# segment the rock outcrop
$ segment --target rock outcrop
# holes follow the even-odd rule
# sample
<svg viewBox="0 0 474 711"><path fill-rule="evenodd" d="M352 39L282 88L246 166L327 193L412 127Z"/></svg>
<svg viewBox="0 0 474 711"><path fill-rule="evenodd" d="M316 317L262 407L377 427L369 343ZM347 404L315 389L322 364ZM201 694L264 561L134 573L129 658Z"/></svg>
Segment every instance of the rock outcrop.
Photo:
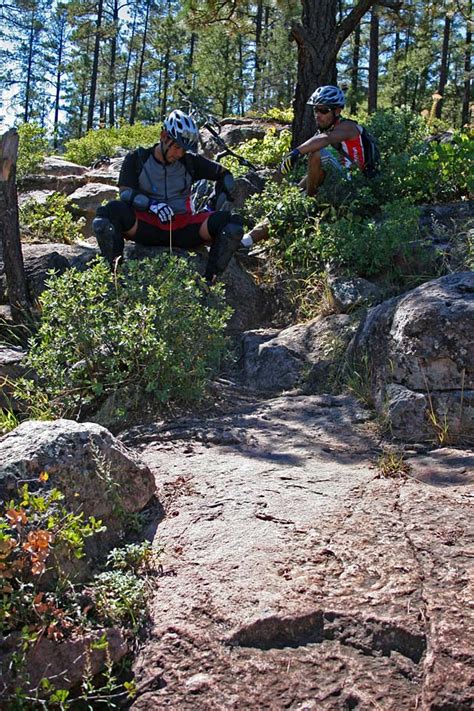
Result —
<svg viewBox="0 0 474 711"><path fill-rule="evenodd" d="M348 315L334 315L326 318L318 317L306 323L295 325L280 331L272 329L251 331L242 336L242 365L246 383L254 389L275 392L279 392L300 386L311 392L332 391L340 361L359 322Z"/></svg>
<svg viewBox="0 0 474 711"><path fill-rule="evenodd" d="M360 362L366 360L373 399L379 412L387 418L392 432L395 436L407 441L470 442L474 440L474 294L474 272L464 272L449 275L427 283L398 298L386 301L368 312L350 348L351 357Z"/></svg>
<svg viewBox="0 0 474 711"><path fill-rule="evenodd" d="M106 532L93 537L94 544L87 547L90 558L101 557L107 549L119 542L127 526L127 516L139 511L149 502L155 491L154 477L149 469L107 430L99 425L63 420L49 422L29 420L21 424L14 430L0 439L0 499L7 500L14 494L20 481L29 481L31 489L42 487L56 487L65 495L65 504L70 510L83 511L85 517L94 516L102 521L107 528ZM39 483L39 474L44 471L49 474L48 482Z"/></svg>

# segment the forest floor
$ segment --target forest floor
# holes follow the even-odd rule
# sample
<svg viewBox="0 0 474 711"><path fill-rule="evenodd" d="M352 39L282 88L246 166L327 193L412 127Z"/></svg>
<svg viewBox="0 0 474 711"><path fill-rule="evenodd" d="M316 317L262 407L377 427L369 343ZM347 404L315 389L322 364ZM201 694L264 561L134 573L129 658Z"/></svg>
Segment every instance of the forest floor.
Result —
<svg viewBox="0 0 474 711"><path fill-rule="evenodd" d="M122 440L137 451L155 473L162 512L150 525L149 535L162 548L163 576L156 578L149 629L134 664L138 693L132 709L287 709L298 710L355 709L457 709L471 709L474 698L472 600L472 502L474 494L474 454L448 449L427 453L407 452L410 473L383 477L376 464L382 446L370 412L349 396L283 394L271 399L259 399L227 382L219 408L204 417L181 418L175 423L146 425L122 432Z"/></svg>

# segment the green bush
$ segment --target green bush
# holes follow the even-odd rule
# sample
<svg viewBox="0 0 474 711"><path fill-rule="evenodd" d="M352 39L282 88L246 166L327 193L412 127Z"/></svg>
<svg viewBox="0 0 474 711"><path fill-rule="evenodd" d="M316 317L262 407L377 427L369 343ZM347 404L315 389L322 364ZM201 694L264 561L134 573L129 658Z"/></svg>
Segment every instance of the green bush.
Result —
<svg viewBox="0 0 474 711"><path fill-rule="evenodd" d="M99 257L90 269L82 273L71 270L58 277L52 277L40 300L42 309L39 331L33 338L27 361L39 377L37 382L18 380L16 395L23 398L31 408L41 408L46 397L52 415L78 416L97 409L108 395L114 394L118 414L125 408L142 408L147 404L164 405L172 401L189 402L201 397L209 378L218 365L225 343L224 328L231 312L225 305L221 288L215 288L208 295L206 285L185 259L167 255L152 259L128 262L115 280L104 261Z"/></svg>
<svg viewBox="0 0 474 711"><path fill-rule="evenodd" d="M82 228L85 223L85 218L75 218L70 210L71 204L69 197L59 193L54 193L46 197L45 201L41 203L31 199L25 202L19 209L19 214L22 236L35 241L42 241L61 242L69 244L82 238Z"/></svg>
<svg viewBox="0 0 474 711"><path fill-rule="evenodd" d="M235 150L236 153L251 162L257 167L276 167L281 160L282 156L289 152L291 141L291 134L288 130L284 130L277 132L275 128L270 128L263 139L251 139L239 145ZM245 174L248 170L245 166L241 166L236 158L229 156L223 158L222 163L236 176Z"/></svg>
<svg viewBox="0 0 474 711"><path fill-rule="evenodd" d="M442 144L434 142L420 146L416 150L389 157L384 166L378 185L380 198L388 194L394 197L407 197L418 203L455 200L471 196L474 189L474 179L472 169L474 158L474 140L465 134L456 133L451 142Z"/></svg>
<svg viewBox="0 0 474 711"><path fill-rule="evenodd" d="M263 193L252 197L247 203L247 220L268 216L270 223L270 236L274 239L273 254L278 256L286 269L308 276L321 273L328 262L338 264L340 269L350 274L369 276L393 269L393 256L403 249L403 245L419 237L418 223L419 210L406 199L387 203L375 216L367 213L373 211L373 196L369 187L362 185L353 201L336 207L319 203L303 194L296 186L268 184Z"/></svg>
<svg viewBox="0 0 474 711"><path fill-rule="evenodd" d="M118 128L107 128L88 131L82 138L70 140L66 142L65 158L78 164L88 166L102 156L114 156L119 148L124 148L130 150L134 149L141 145L146 146L152 145L157 142L162 128L161 124L149 125L139 123L132 125L124 124Z"/></svg>
<svg viewBox="0 0 474 711"><path fill-rule="evenodd" d="M26 176L39 172L47 152L48 144L44 131L41 127L34 123L25 123L18 126L19 142L17 164L17 179L21 182Z"/></svg>
<svg viewBox="0 0 474 711"><path fill-rule="evenodd" d="M390 156L408 151L419 145L431 132L426 120L420 115L410 110L401 108L379 110L369 116L358 115L353 118L367 128L376 138L383 161Z"/></svg>

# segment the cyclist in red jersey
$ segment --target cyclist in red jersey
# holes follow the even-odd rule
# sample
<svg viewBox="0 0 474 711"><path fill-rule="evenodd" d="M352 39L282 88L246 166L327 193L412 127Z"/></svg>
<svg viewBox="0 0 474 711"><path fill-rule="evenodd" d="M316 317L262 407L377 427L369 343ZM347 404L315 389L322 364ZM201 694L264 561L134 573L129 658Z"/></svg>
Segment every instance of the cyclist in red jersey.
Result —
<svg viewBox="0 0 474 711"><path fill-rule="evenodd" d="M308 196L314 196L329 172L349 177L353 166L363 169L365 165L364 151L361 137L362 127L353 120L342 118L341 113L345 103L344 93L337 86L328 85L317 88L306 103L313 106L318 132L311 138L297 147L281 161L280 172L284 175L291 171L302 156L308 154L308 168L307 175L300 184ZM243 237L242 242L246 248L269 237L269 222L265 219Z"/></svg>
<svg viewBox="0 0 474 711"><path fill-rule="evenodd" d="M309 196L313 196L324 180L328 171L333 170L350 176L350 170L354 165L363 170L365 163L364 151L361 137L362 127L353 120L342 118L341 113L345 103L344 93L337 86L328 85L317 88L306 103L312 105L318 130L314 136L297 147L287 156L283 160L280 166L281 173L286 175L303 155L308 154L308 172L303 186Z"/></svg>

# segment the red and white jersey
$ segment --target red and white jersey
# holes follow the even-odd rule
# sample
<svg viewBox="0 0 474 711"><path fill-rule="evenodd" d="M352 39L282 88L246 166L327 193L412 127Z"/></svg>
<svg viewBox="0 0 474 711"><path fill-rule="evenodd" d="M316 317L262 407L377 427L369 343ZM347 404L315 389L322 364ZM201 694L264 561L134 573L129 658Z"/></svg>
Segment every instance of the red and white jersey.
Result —
<svg viewBox="0 0 474 711"><path fill-rule="evenodd" d="M333 146L338 150L343 168L350 169L355 163L362 171L365 166L365 157L361 135L362 131L362 127L358 124L354 122L358 130L359 135L352 139L349 139ZM350 120L341 118L334 124L336 125L341 121Z"/></svg>

